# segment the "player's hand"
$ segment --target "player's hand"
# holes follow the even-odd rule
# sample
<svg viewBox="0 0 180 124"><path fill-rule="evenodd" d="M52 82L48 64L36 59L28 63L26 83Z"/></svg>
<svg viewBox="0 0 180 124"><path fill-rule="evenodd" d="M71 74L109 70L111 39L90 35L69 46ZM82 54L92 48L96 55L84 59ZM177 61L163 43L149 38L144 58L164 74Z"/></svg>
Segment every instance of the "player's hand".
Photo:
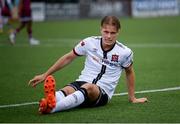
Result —
<svg viewBox="0 0 180 124"><path fill-rule="evenodd" d="M46 76L43 74L39 75L38 75L34 77L34 78L29 81L28 85L34 87L38 84L45 80Z"/></svg>
<svg viewBox="0 0 180 124"><path fill-rule="evenodd" d="M143 103L148 102L148 99L146 98L135 98L132 100L130 100L130 102L135 103Z"/></svg>

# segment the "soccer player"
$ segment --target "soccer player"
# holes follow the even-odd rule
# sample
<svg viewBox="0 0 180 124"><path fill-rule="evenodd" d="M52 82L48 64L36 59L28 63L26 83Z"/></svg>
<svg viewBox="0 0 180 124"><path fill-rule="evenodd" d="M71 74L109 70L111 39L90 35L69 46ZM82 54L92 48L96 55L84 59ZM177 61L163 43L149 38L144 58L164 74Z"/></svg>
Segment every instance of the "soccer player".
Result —
<svg viewBox="0 0 180 124"><path fill-rule="evenodd" d="M3 31L3 26L7 24L7 25L10 30L10 33L13 29L13 27L11 23L13 22L13 14L16 7L17 9L18 0L0 0L0 30L1 34Z"/></svg>
<svg viewBox="0 0 180 124"><path fill-rule="evenodd" d="M112 97L119 80L122 71L125 70L126 77L127 81L128 91L128 98L130 102L135 103L143 103L147 101L147 98L136 98L134 93L135 77L133 66L133 53L131 49L121 43L117 41L118 34L120 33L121 26L119 21L117 17L113 16L105 16L101 21L101 27L100 31L102 36L94 36L86 38L80 42L68 53L58 59L56 63L49 68L45 73L38 75L29 81L29 85L34 87L41 82L44 81L44 86L45 98L40 99L39 108L39 113L52 113L56 112L70 109L76 107L93 107L106 105L110 101ZM58 91L55 92L55 79L51 75L55 72L62 69L65 66L69 64L76 58L81 56L86 56L84 67L78 79Z"/></svg>
<svg viewBox="0 0 180 124"><path fill-rule="evenodd" d="M3 33L3 24L2 11L1 13L2 9L2 5L1 0L0 1L0 33Z"/></svg>
<svg viewBox="0 0 180 124"><path fill-rule="evenodd" d="M19 10L20 23L19 27L17 27L15 31L10 34L9 38L11 43L14 44L15 44L15 38L17 34L18 33L24 28L26 27L28 35L30 45L39 45L39 41L33 38L32 35L32 22L31 7L31 1L29 0L20 0L19 5L18 9L19 8L18 12Z"/></svg>

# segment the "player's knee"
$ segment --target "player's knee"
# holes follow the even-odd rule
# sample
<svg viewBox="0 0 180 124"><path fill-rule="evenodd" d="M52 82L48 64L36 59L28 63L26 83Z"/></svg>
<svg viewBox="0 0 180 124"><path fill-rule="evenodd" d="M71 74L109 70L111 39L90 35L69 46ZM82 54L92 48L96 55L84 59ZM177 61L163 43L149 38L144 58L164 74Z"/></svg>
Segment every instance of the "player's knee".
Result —
<svg viewBox="0 0 180 124"><path fill-rule="evenodd" d="M88 96L90 99L97 99L95 98L99 96L99 89L97 85L89 83L87 83L81 86L81 87L85 89L86 89Z"/></svg>
<svg viewBox="0 0 180 124"><path fill-rule="evenodd" d="M65 91L63 92L67 95L66 96L75 92L75 89L70 86L67 86L62 89L60 90Z"/></svg>
<svg viewBox="0 0 180 124"><path fill-rule="evenodd" d="M80 87L85 88L88 93L88 94L92 92L93 92L94 88L95 88L93 84L87 83L83 85Z"/></svg>

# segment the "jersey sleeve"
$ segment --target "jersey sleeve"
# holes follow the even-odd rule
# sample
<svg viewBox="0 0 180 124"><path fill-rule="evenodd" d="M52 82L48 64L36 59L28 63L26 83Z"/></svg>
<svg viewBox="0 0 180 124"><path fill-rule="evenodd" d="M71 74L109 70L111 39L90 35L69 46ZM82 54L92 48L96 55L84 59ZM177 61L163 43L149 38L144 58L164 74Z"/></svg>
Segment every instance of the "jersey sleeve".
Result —
<svg viewBox="0 0 180 124"><path fill-rule="evenodd" d="M124 55L124 60L122 64L122 67L125 68L126 68L133 64L133 53L129 48L128 50L125 56Z"/></svg>
<svg viewBox="0 0 180 124"><path fill-rule="evenodd" d="M75 46L73 50L74 54L76 54L78 56L86 55L86 48L87 44L85 40L80 41L76 46Z"/></svg>

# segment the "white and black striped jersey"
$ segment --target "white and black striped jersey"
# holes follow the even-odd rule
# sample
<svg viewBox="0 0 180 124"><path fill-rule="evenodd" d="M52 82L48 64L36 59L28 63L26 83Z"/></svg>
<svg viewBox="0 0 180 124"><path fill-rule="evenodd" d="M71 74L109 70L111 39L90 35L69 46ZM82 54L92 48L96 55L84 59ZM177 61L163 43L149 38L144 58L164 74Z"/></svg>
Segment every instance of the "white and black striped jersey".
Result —
<svg viewBox="0 0 180 124"><path fill-rule="evenodd" d="M133 60L133 52L129 48L122 44L117 41L111 49L107 51L103 50L102 45L102 38L99 36L92 36L94 37L89 37L83 40L76 45L73 50L75 54L79 56L83 55L87 56L86 57L84 68L81 73L81 74L77 80L78 81L85 81L91 83L97 84L100 87L106 92L110 99L111 99L112 96L114 92L122 72L123 68L129 67L132 64Z"/></svg>

